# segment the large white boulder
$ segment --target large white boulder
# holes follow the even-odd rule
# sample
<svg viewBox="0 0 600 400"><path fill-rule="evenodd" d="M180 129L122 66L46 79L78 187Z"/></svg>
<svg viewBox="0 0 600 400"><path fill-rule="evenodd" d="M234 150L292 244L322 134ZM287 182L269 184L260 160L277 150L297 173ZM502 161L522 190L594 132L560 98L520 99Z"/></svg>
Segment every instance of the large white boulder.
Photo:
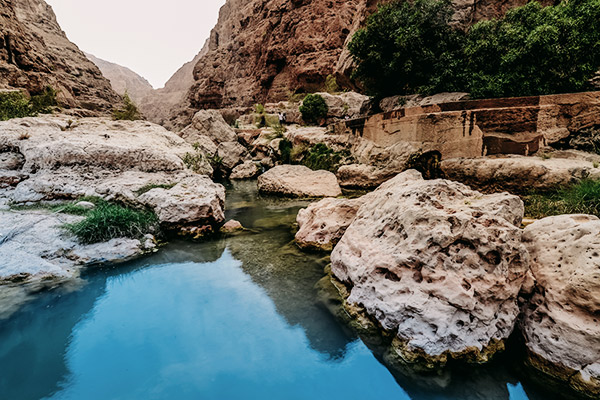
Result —
<svg viewBox="0 0 600 400"><path fill-rule="evenodd" d="M523 311L522 332L527 347L529 364L546 373L567 383L573 388L593 398L600 397L600 218L587 215L563 215L541 219L525 228L523 240L531 256L531 272L535 280L532 296Z"/></svg>
<svg viewBox="0 0 600 400"><path fill-rule="evenodd" d="M341 190L336 177L333 173L324 170L314 171L307 167L299 165L281 165L273 168L261 175L258 179L258 186L261 193L271 194L292 197L336 197L342 194Z"/></svg>
<svg viewBox="0 0 600 400"><path fill-rule="evenodd" d="M172 188L155 188L140 196L138 200L142 203L154 209L162 226L168 229L178 229L191 226L215 225L224 221L225 188L221 185L213 182L209 177L199 175L184 179Z"/></svg>
<svg viewBox="0 0 600 400"><path fill-rule="evenodd" d="M190 125L189 125L181 131L180 136L186 141L191 144L198 142L202 139L198 137L205 136L211 139L214 143L218 144L224 142L231 142L237 140L237 136L232 127L228 125L218 110L199 110L194 116Z"/></svg>
<svg viewBox="0 0 600 400"><path fill-rule="evenodd" d="M519 314L517 298L529 266L529 256L521 240L520 224L523 214L523 203L518 197L507 194L484 195L461 184L445 180L424 181L418 172L410 170L400 174L377 189L362 206L331 255L333 276L351 288L347 303L364 307L368 316L395 335L392 353L404 360L433 365L445 364L449 358L464 359L471 362L485 362L497 351L503 348L504 342L512 332Z"/></svg>

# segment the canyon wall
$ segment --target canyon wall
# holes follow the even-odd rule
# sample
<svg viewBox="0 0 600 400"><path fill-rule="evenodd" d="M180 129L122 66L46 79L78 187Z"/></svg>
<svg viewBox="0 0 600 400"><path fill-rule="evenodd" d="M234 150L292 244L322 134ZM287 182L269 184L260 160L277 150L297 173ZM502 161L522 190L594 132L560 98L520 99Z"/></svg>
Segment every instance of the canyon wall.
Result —
<svg viewBox="0 0 600 400"><path fill-rule="evenodd" d="M111 86L118 94L123 95L126 91L134 102L138 103L146 96L154 90L151 84L144 78L135 72L128 68L99 58L89 53L84 53L90 61L92 61L100 70L103 75L110 80Z"/></svg>
<svg viewBox="0 0 600 400"><path fill-rule="evenodd" d="M194 68L194 83L189 91L186 106L196 109L249 106L253 104L284 100L294 93L313 92L322 89L328 75L335 75L339 83L349 88L355 88L349 77L352 67L352 60L345 48L355 31L362 26L381 0L279 0L257 1L228 0L221 10L218 22L211 34L206 54L199 59ZM462 27L467 27L480 20L501 16L507 9L525 4L529 0L454 0L455 11L454 23Z"/></svg>
<svg viewBox="0 0 600 400"><path fill-rule="evenodd" d="M115 104L120 102L120 97L111 87L110 83L76 45L71 42L59 26L52 8L42 0L0 0L0 88L24 88L31 94L41 93L47 86L52 86L58 92L57 97L60 104L65 107L81 108L90 110L90 114L106 112Z"/></svg>

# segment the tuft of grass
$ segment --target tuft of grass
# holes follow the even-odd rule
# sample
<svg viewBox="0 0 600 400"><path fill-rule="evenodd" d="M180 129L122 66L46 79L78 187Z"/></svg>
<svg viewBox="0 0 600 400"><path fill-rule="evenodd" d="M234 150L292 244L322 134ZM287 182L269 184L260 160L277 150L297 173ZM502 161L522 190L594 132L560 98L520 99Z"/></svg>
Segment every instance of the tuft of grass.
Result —
<svg viewBox="0 0 600 400"><path fill-rule="evenodd" d="M600 217L600 181L584 180L573 186L561 189L556 192L546 194L538 193L534 193L524 197L525 209L525 213L527 217L536 218L543 218L549 216L567 214L588 214L595 215Z"/></svg>
<svg viewBox="0 0 600 400"><path fill-rule="evenodd" d="M79 241L84 244L90 244L108 241L112 239L125 237L130 238L140 238L145 234L152 232L157 232L159 228L159 223L156 215L152 212L134 209L102 201L87 213L85 219L79 222L71 224L67 224L63 227L71 233L76 236Z"/></svg>
<svg viewBox="0 0 600 400"><path fill-rule="evenodd" d="M138 197L150 191L150 190L158 188L167 189L167 190L173 188L176 184L177 183L161 184L152 184L152 183L144 186L134 192Z"/></svg>

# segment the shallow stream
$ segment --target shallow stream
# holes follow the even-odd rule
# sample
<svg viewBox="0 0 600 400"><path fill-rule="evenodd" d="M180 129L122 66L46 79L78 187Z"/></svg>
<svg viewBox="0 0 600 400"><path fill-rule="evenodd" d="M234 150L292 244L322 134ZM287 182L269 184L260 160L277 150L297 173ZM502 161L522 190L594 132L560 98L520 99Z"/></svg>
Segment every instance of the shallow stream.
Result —
<svg viewBox="0 0 600 400"><path fill-rule="evenodd" d="M293 243L294 223L297 211L308 203L258 197L254 181L228 186L227 217L238 220L252 232L202 243L173 242L152 256L122 265L88 271L83 275L84 283L76 288L62 288L42 292L9 318L0 321L0 400L48 399L122 399L126 400L145 399L281 399L286 400L349 399L520 399L545 400L560 397L541 391L540 387L523 380L516 363L508 354L485 368L461 368L433 377L415 377L390 372L364 343L322 305L315 285L322 277L327 260L319 256L300 252Z"/></svg>

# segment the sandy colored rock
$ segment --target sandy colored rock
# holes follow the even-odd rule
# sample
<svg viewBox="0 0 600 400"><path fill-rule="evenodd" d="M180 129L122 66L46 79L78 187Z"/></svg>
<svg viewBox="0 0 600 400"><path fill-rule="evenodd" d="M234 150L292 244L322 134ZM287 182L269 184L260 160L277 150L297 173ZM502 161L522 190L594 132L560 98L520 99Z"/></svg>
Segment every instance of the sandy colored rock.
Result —
<svg viewBox="0 0 600 400"><path fill-rule="evenodd" d="M220 228L220 232L223 233L228 234L233 233L244 230L243 226L239 221L235 220L229 220Z"/></svg>
<svg viewBox="0 0 600 400"><path fill-rule="evenodd" d="M378 167L362 164L351 164L349 165L344 165L339 168L336 174L341 187L348 188L361 188L368 189L375 188L395 176L398 172L392 172L377 168Z"/></svg>
<svg viewBox="0 0 600 400"><path fill-rule="evenodd" d="M306 127L294 125L288 127L285 136L294 146L300 146L311 147L319 143L323 143L335 151L349 150L352 144L349 140L350 138L346 135L342 135L330 134L327 128L317 127Z"/></svg>
<svg viewBox="0 0 600 400"><path fill-rule="evenodd" d="M517 297L529 266L528 254L521 240L520 224L524 207L520 199L507 193L484 195L458 183L445 180L424 181L418 172L409 170L383 184L360 209L331 255L333 276L352 287L347 303L359 305L386 330L397 335L392 352L407 362L443 366L451 357L477 363L487 362L495 352L503 349L505 341L513 331L519 312Z"/></svg>
<svg viewBox="0 0 600 400"><path fill-rule="evenodd" d="M347 117L350 118L356 118L364 116L364 112L370 101L370 97L351 91L338 94L333 94L322 92L316 93L324 99L328 107L328 118L333 118L342 119Z"/></svg>
<svg viewBox="0 0 600 400"><path fill-rule="evenodd" d="M336 197L342 194L340 187L334 174L327 171L314 171L307 167L298 165L281 165L273 168L260 176L258 180L259 191L262 193L278 195L289 197Z"/></svg>
<svg viewBox="0 0 600 400"><path fill-rule="evenodd" d="M327 198L312 204L298 212L297 221L299 229L295 236L296 242L300 248L313 250L332 251L334 247L342 237L348 227L354 219L358 211L359 207L367 201L368 196L364 196L356 199L347 199Z"/></svg>
<svg viewBox="0 0 600 400"><path fill-rule="evenodd" d="M527 226L522 237L531 257L531 271L535 280L535 286L532 297L524 308L522 331L529 354L529 363L543 372L566 382L574 389L592 398L600 397L600 324L597 319L600 305L600 218L587 215L563 215L545 218Z"/></svg>
<svg viewBox="0 0 600 400"><path fill-rule="evenodd" d="M255 162L249 160L237 166L233 169L231 174L229 178L233 180L253 179L259 175L260 171Z"/></svg>
<svg viewBox="0 0 600 400"><path fill-rule="evenodd" d="M547 191L578 183L583 179L600 179L600 168L594 167L594 163L586 160L557 158L553 157L548 159L534 156L529 157L519 156L508 156L504 157L487 157L471 159L461 158L442 161L441 168L446 178L464 183L472 187L487 191L507 190L516 193L526 193L532 190Z"/></svg>
<svg viewBox="0 0 600 400"><path fill-rule="evenodd" d="M221 160L221 167L226 171L230 171L239 164L243 162L248 153L247 149L242 145L236 141L229 142L223 142L218 145L217 155Z"/></svg>
<svg viewBox="0 0 600 400"><path fill-rule="evenodd" d="M215 225L224 221L224 214L225 190L222 185L214 183L209 177L199 175L186 178L170 189L160 188L155 188L140 196L138 201L154 209L162 226L168 229L181 229L182 227L193 226Z"/></svg>
<svg viewBox="0 0 600 400"><path fill-rule="evenodd" d="M216 145L225 142L232 142L237 141L237 136L234 130L226 122L217 110L201 110L196 113L193 118L191 124L181 131L180 136L186 141L191 144L197 142L199 136L208 136Z"/></svg>

